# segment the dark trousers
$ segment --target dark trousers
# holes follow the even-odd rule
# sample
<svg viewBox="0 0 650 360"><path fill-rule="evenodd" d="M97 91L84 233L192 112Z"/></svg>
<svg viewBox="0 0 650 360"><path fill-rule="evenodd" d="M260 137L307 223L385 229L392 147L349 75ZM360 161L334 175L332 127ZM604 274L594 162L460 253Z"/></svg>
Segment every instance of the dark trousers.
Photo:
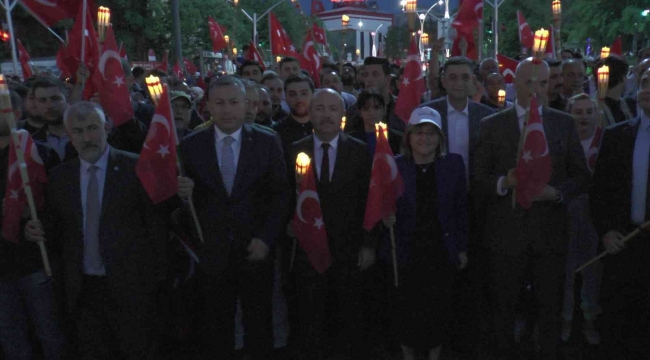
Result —
<svg viewBox="0 0 650 360"><path fill-rule="evenodd" d="M198 292L202 302L201 347L202 359L234 359L234 349L235 319L237 299L241 301L244 331L244 348L252 359L265 359L271 355L273 347L272 310L271 302L272 296L274 258L270 256L262 262L251 263L244 259L233 261L220 275L211 275L200 271L198 279Z"/></svg>
<svg viewBox="0 0 650 360"><path fill-rule="evenodd" d="M156 340L155 311L154 294L144 295L134 295L128 299L117 300L110 291L106 277L84 276L75 318L79 356L83 360L102 360L129 359L138 360L154 358L155 338Z"/></svg>
<svg viewBox="0 0 650 360"><path fill-rule="evenodd" d="M607 358L630 359L628 360L647 359L650 351L650 237L644 236L639 236L628 242L626 248L616 255L609 255L604 259L603 280L601 302L603 313L599 321L603 342L602 346Z"/></svg>

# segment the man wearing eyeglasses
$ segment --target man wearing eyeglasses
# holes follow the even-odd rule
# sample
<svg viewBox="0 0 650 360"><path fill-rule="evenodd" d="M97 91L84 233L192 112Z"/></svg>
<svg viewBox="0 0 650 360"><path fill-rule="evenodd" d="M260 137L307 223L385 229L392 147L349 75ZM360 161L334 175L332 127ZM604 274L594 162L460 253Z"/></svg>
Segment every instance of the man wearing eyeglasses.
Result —
<svg viewBox="0 0 650 360"><path fill-rule="evenodd" d="M172 91L170 94L171 104L178 138L181 139L190 133L189 124L191 119L192 103L190 96L183 92L179 91Z"/></svg>

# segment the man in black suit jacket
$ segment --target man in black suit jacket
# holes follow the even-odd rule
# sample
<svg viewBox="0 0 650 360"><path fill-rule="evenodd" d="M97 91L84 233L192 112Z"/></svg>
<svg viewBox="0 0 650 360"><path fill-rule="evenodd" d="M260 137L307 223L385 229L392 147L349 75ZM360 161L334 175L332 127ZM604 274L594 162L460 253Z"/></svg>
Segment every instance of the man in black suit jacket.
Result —
<svg viewBox="0 0 650 360"><path fill-rule="evenodd" d="M597 161L590 196L594 224L606 249L613 255L605 258L601 304L603 308L602 332L607 358L641 359L647 357L650 347L647 340L650 335L650 308L648 298L650 290L650 272L646 269L650 258L650 237L647 231L625 244L622 243L623 234L627 234L650 218L648 207L648 160L650 144L650 70L642 74L636 100L644 113L635 119L621 123L606 129Z"/></svg>
<svg viewBox="0 0 650 360"><path fill-rule="evenodd" d="M299 152L305 152L311 159L332 261L332 266L322 274L315 272L302 249L298 253L295 268L299 283L300 313L301 358L318 359L324 355L326 313L342 327L339 334L343 350L354 354L353 359L359 359L366 355L362 346L363 332L358 329L362 319L361 295L365 280L361 273L374 264L377 241L363 231L363 222L371 169L371 160L365 144L344 134L340 129L341 119L345 112L344 102L340 95L331 89L324 89L317 92L311 102L310 114L314 129L314 135L293 144L291 153L294 160ZM338 313L328 313L325 304L329 294L333 295L338 303Z"/></svg>
<svg viewBox="0 0 650 360"><path fill-rule="evenodd" d="M512 189L516 187L515 169L517 160L520 133L532 95L536 93L539 104L543 104L547 91L549 72L548 65L542 62L538 67L536 81L532 80L533 64L531 58L521 62L516 73L517 102L513 108L493 115L483 120L476 151L475 170L475 187L489 198L485 236L489 246L492 265L491 272L496 300L494 319L498 350L508 352L513 350L514 308L526 268L531 265L533 285L538 302L539 340L542 350L542 359L555 359L560 329L560 298L564 275L565 257L568 239L566 204L575 196L585 191L590 177L582 148L571 117L567 114L545 107L540 107L548 149L552 162L552 173L549 181L530 209L526 210L517 205L513 210L512 201Z"/></svg>
<svg viewBox="0 0 650 360"><path fill-rule="evenodd" d="M244 87L241 81L233 77L222 77L211 82L207 97L207 104L215 125L208 129L192 134L183 141L180 148L187 177L179 179L179 196L186 199L194 193L193 200L205 240L196 250L199 260L199 292L202 302L201 312L203 321L201 351L203 358L233 359L236 301L241 299L246 349L253 359L267 358L273 349L271 310L271 293L273 282L273 244L284 228L289 198L286 168L281 146L274 133L244 124L247 106Z"/></svg>
<svg viewBox="0 0 650 360"><path fill-rule="evenodd" d="M64 116L67 131L79 157L63 164L51 171L48 180L45 228L39 221L29 220L25 231L27 239L31 241L48 239L55 258L60 256L61 268L57 278L64 286L67 308L76 323L76 337L80 359L152 359L156 329L155 298L158 285L164 278L166 232L162 218L145 191L135 172L137 155L116 150L107 145L106 120L102 111L95 103L80 102L69 107Z"/></svg>

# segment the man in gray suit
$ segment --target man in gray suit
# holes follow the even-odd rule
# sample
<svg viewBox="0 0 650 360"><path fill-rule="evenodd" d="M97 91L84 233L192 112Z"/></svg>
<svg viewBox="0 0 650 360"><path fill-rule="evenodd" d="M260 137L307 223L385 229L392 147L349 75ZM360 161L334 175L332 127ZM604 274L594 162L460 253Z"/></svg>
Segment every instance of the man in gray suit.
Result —
<svg viewBox="0 0 650 360"><path fill-rule="evenodd" d="M495 297L494 322L497 340L496 344L498 355L507 356L513 352L514 346L513 328L516 302L526 269L532 269L532 281L538 305L539 341L543 359L556 359L558 341L560 333L560 301L567 244L567 221L566 204L585 191L590 178L582 148L571 117L567 114L542 106L537 110L541 113L549 153L552 161L552 174L542 193L535 198L532 207L526 210L518 205L513 208L512 202L513 190L517 184L515 170L521 131L532 96L536 94L539 104L544 104L548 85L549 67L542 61L534 71L533 59L526 59L519 64L516 73L517 100L514 107L491 116L483 120L476 150L475 173L475 188L489 198L485 234L490 250L492 283Z"/></svg>

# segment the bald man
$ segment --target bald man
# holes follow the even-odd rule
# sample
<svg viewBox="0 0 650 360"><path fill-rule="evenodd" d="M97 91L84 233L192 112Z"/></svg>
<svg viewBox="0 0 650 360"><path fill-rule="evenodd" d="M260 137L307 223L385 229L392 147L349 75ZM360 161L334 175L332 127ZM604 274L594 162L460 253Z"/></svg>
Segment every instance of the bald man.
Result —
<svg viewBox="0 0 650 360"><path fill-rule="evenodd" d="M566 99L584 92L585 70L584 62L580 59L570 59L563 63L562 68L563 86L562 93Z"/></svg>
<svg viewBox="0 0 650 360"><path fill-rule="evenodd" d="M305 152L311 159L332 261L332 265L323 273L319 273L314 269L303 251L299 248L294 269L298 277L300 305L300 358L319 359L326 353L325 314L342 320L339 339L343 339L340 348L349 350L351 358L359 359L366 355L361 345L364 331L360 331L362 308L360 300L364 283L363 272L374 264L377 240L364 232L363 221L371 171L371 160L364 143L346 135L340 131L341 118L346 114L343 99L335 90L323 89L315 93L311 101L309 112L314 131L313 135L293 144L290 158L295 159L298 153ZM337 312L326 310L326 300L329 294L338 300Z"/></svg>
<svg viewBox="0 0 650 360"><path fill-rule="evenodd" d="M513 355L515 349L513 331L515 307L526 269L532 269L532 281L538 305L539 339L543 359L556 359L557 345L560 334L560 296L563 282L565 255L568 243L566 204L584 191L591 176L586 166L585 156L571 117L567 114L542 106L538 108L543 119L545 136L553 169L550 179L541 193L536 196L531 207L527 210L517 204L513 209L512 198L517 182L515 170L521 130L533 96L537 96L537 104L545 104L550 69L546 63L539 63L536 81L532 79L534 62L530 58L521 62L516 70L515 84L517 91L517 99L514 107L486 118L482 121L475 159L475 186L488 200L485 240L490 250L492 283L496 304L494 311L494 320L497 339L495 350L503 356Z"/></svg>

